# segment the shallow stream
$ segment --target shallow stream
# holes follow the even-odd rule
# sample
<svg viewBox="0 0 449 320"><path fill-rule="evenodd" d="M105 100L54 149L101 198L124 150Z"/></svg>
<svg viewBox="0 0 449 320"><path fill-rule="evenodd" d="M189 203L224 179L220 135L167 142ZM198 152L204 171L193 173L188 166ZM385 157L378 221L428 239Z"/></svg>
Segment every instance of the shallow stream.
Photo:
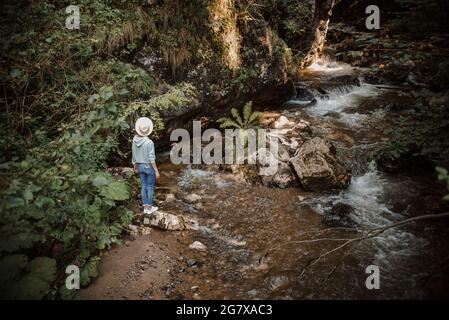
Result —
<svg viewBox="0 0 449 320"><path fill-rule="evenodd" d="M171 204L171 209L187 212L198 220L200 225L192 235L194 239L203 242L208 248L208 254L196 254L187 249L183 258L196 260L196 267L179 273L178 296L189 298L191 294L188 289L190 285L199 287L199 295L204 298L263 298L286 299L309 298L416 298L437 297L447 294L444 284L448 280L439 263L449 254L446 228L438 223L421 223L390 229L378 237L362 241L317 259L320 255L337 247L347 239L360 236L363 231L388 225L411 216L427 213L422 200L433 186L421 178L402 175L390 176L377 170L374 162L370 160L370 153L379 141L385 138L383 130L393 115L384 111L386 104L403 100L397 89L380 88L363 82L363 70L356 70L345 64L322 60L315 63L304 72L302 84L326 93L316 99L314 105L297 97L286 103L280 113L292 121L306 120L323 136L333 141L352 169L353 177L349 188L337 193L306 193L298 188L276 189L248 183L232 174L226 174L213 167L202 169L165 164L165 169L172 173L172 191L179 195L195 193L201 196L201 201L194 204L179 201ZM339 201L355 208L352 218L357 222L356 230L326 227L322 222L324 212ZM380 271L380 290L368 290L365 285L368 265L377 265ZM359 76L360 84L335 83L332 79L344 75Z"/></svg>

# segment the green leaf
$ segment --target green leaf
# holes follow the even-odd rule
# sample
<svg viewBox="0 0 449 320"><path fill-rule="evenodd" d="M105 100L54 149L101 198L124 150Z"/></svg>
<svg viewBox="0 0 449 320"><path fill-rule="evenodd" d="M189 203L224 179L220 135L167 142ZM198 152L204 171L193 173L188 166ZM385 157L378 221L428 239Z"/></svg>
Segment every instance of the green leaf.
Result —
<svg viewBox="0 0 449 320"><path fill-rule="evenodd" d="M85 286L89 284L91 280L91 278L95 277L98 275L97 268L98 263L100 259L99 257L92 257L84 266L81 271L80 276L80 282L82 286Z"/></svg>
<svg viewBox="0 0 449 320"><path fill-rule="evenodd" d="M231 113L235 120L236 120L240 127L244 127L244 124L242 119L237 109L233 108L231 109Z"/></svg>
<svg viewBox="0 0 449 320"><path fill-rule="evenodd" d="M68 289L64 283L59 289L59 293L61 297L62 300L70 300L74 299L76 294L76 290Z"/></svg>
<svg viewBox="0 0 449 320"><path fill-rule="evenodd" d="M91 251L89 249L85 248L81 250L79 254L79 257L83 259L84 259L88 258L91 254Z"/></svg>
<svg viewBox="0 0 449 320"><path fill-rule="evenodd" d="M27 232L19 232L15 234L0 234L0 251L12 252L16 251L20 249L28 249L32 247L36 243L40 240L42 240L41 236L33 233Z"/></svg>
<svg viewBox="0 0 449 320"><path fill-rule="evenodd" d="M93 186L98 187L100 187L108 184L108 179L105 177L100 175L96 177L92 180L92 182Z"/></svg>
<svg viewBox="0 0 449 320"><path fill-rule="evenodd" d="M114 181L105 186L104 185L101 189L101 194L105 197L109 199L114 200L121 201L129 199L129 192L127 184L123 182L118 181Z"/></svg>
<svg viewBox="0 0 449 320"><path fill-rule="evenodd" d="M118 95L125 95L129 93L129 91L125 88L121 88L123 89L119 89L117 92Z"/></svg>
<svg viewBox="0 0 449 320"><path fill-rule="evenodd" d="M10 197L8 203L7 201L6 207L9 209L19 207L21 207L25 205L25 202L23 198L15 197Z"/></svg>
<svg viewBox="0 0 449 320"><path fill-rule="evenodd" d="M47 282L53 282L56 275L56 260L46 257L37 257L30 262L27 267L27 270L36 277Z"/></svg>
<svg viewBox="0 0 449 320"><path fill-rule="evenodd" d="M438 165L435 169L438 173L444 176L446 176L448 173L446 169L441 167L438 167Z"/></svg>
<svg viewBox="0 0 449 320"><path fill-rule="evenodd" d="M245 124L249 124L250 123L250 119L252 108L252 102L250 101L244 105L243 112L244 120Z"/></svg>
<svg viewBox="0 0 449 320"><path fill-rule="evenodd" d="M227 118L221 123L220 128L229 128L233 127L236 128L240 128L240 125L233 120L228 118Z"/></svg>
<svg viewBox="0 0 449 320"><path fill-rule="evenodd" d="M2 282L2 288L6 288L0 294L1 298L14 299L42 299L49 292L51 283L54 281L56 274L56 260L46 257L37 257L28 264L28 258L24 255L19 255L11 255L7 256L0 261L0 270L2 279L5 278ZM27 271L29 272L22 277L19 276Z"/></svg>
<svg viewBox="0 0 449 320"><path fill-rule="evenodd" d="M54 200L48 197L43 196L39 195L34 202L35 206L39 208L43 208L45 204L49 205L53 205L55 204Z"/></svg>
<svg viewBox="0 0 449 320"><path fill-rule="evenodd" d="M102 99L106 101L110 99L113 95L113 88L110 86L104 86L100 88L100 92L99 93Z"/></svg>
<svg viewBox="0 0 449 320"><path fill-rule="evenodd" d="M11 289L11 294L13 299L26 300L39 300L43 298L47 294L50 289L50 283L37 277L33 274L29 274L21 278L18 282L14 284L12 291Z"/></svg>
<svg viewBox="0 0 449 320"><path fill-rule="evenodd" d="M18 78L22 75L22 71L18 69L12 69L10 72L10 76L13 78Z"/></svg>
<svg viewBox="0 0 449 320"><path fill-rule="evenodd" d="M28 188L26 188L23 193L23 198L24 198L26 202L33 200L33 192Z"/></svg>
<svg viewBox="0 0 449 320"><path fill-rule="evenodd" d="M92 104L93 103L99 99L100 97L100 95L96 94L92 94L94 95L89 96L88 101L88 103Z"/></svg>
<svg viewBox="0 0 449 320"><path fill-rule="evenodd" d="M249 126L259 117L260 113L259 112L255 112L253 113L252 113L247 124Z"/></svg>
<svg viewBox="0 0 449 320"><path fill-rule="evenodd" d="M4 257L0 260L0 286L4 288L4 284L8 281L16 281L22 271L20 270L25 268L28 262L27 256L22 254L12 254Z"/></svg>

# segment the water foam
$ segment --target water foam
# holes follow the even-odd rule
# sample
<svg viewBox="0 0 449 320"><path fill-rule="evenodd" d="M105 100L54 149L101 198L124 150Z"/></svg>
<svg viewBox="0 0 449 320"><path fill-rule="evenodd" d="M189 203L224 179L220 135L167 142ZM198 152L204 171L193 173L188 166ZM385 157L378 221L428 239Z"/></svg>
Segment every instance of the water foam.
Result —
<svg viewBox="0 0 449 320"><path fill-rule="evenodd" d="M375 97L378 93L376 87L369 84L364 83L360 86L347 86L330 90L329 94L325 97L317 98L317 103L307 108L307 112L312 115L322 117L330 115L333 113L338 113L340 121L351 126L357 127L361 125L368 119L369 115L355 112L344 112L358 103L361 99L369 97Z"/></svg>
<svg viewBox="0 0 449 320"><path fill-rule="evenodd" d="M377 170L374 162L371 162L366 173L353 178L349 187L336 195L324 196L310 200L307 204L311 206L316 211L322 214L331 209L335 203L344 203L354 208L354 212L350 217L357 223L360 230L369 230L386 226L401 220L405 219L405 214L391 211L386 204L386 193L385 188L393 182L386 180L384 175ZM424 238L417 237L402 227L387 230L377 237L364 241L357 247L353 249L353 253L357 256L363 257L367 252L372 252L372 256L371 263L380 266L383 271L384 280L393 282L400 278L405 278L398 273L398 268L399 262L410 261L410 257L419 257L428 243ZM389 194L388 197L395 197L400 195Z"/></svg>

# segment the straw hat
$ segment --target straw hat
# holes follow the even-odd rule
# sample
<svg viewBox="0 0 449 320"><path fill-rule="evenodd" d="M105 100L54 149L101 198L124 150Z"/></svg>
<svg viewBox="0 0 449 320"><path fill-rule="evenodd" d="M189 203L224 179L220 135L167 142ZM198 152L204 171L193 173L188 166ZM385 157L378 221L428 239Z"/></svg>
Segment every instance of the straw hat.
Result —
<svg viewBox="0 0 449 320"><path fill-rule="evenodd" d="M152 120L146 117L141 117L136 121L135 128L136 132L141 136L146 136L150 135L153 130L153 125Z"/></svg>

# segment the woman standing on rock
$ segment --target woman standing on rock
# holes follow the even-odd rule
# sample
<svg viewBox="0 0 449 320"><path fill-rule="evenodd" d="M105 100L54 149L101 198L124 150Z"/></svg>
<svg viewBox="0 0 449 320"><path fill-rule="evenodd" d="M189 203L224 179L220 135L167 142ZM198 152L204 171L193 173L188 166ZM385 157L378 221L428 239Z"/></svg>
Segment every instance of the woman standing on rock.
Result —
<svg viewBox="0 0 449 320"><path fill-rule="evenodd" d="M159 179L160 175L155 160L155 149L153 141L148 137L153 130L153 124L150 118L142 117L136 121L135 128L137 135L134 136L132 146L132 161L134 168L134 172L138 173L141 181L141 198L145 215L146 214L151 214L159 209L153 205L153 196L155 181L155 179Z"/></svg>

